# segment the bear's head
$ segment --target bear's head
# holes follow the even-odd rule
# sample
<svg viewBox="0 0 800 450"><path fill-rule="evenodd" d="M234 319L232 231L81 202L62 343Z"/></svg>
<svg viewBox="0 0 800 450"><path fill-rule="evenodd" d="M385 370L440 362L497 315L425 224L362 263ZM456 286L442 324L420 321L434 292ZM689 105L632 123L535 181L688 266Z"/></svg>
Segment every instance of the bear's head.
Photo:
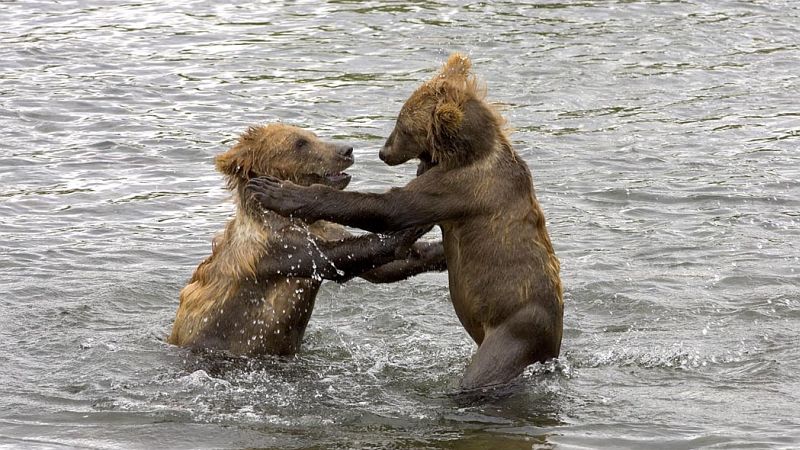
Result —
<svg viewBox="0 0 800 450"><path fill-rule="evenodd" d="M261 126L250 127L232 148L216 157L215 161L216 169L225 175L229 189L236 190L244 186L250 178L269 175L301 185L322 184L338 189L344 189L352 178L343 171L353 164L353 147L349 145L340 145L322 141L314 133L294 126L278 123Z"/></svg>
<svg viewBox="0 0 800 450"><path fill-rule="evenodd" d="M395 127L379 154L380 158L389 165L396 165L418 157L424 166L439 165L457 166L476 160L492 151L497 141L502 135L503 120L493 107L484 101L485 91L471 72L471 61L465 56L454 52L438 73L414 92L404 104L398 116Z"/></svg>

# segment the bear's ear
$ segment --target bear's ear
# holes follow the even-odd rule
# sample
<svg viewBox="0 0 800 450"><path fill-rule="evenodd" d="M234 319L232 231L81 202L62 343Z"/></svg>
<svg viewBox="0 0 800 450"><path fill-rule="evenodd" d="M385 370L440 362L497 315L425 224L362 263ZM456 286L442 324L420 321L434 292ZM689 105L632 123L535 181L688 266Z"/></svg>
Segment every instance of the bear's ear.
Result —
<svg viewBox="0 0 800 450"><path fill-rule="evenodd" d="M451 101L443 101L436 106L433 113L432 126L430 130L431 154L432 159L437 162L443 162L451 157L455 149L458 134L464 119L464 113L460 107L455 103Z"/></svg>
<svg viewBox="0 0 800 450"><path fill-rule="evenodd" d="M437 133L452 136L459 129L464 117L464 113L456 103L449 101L445 101L436 106L433 119L434 123L434 129Z"/></svg>
<svg viewBox="0 0 800 450"><path fill-rule="evenodd" d="M218 171L224 175L228 190L236 190L241 183L245 182L252 177L255 163L252 149L239 143L226 152L215 157L215 166Z"/></svg>
<svg viewBox="0 0 800 450"><path fill-rule="evenodd" d="M225 152L215 157L215 166L218 171L227 176L234 176L243 171L242 162L243 162L240 154L242 149L237 145Z"/></svg>
<svg viewBox="0 0 800 450"><path fill-rule="evenodd" d="M254 163L253 147L256 145L259 134L263 132L259 127L251 126L240 136L238 142L227 151L215 157L215 166L218 171L229 177L234 177L242 173L246 174L251 170Z"/></svg>
<svg viewBox="0 0 800 450"><path fill-rule="evenodd" d="M460 53L453 53L448 59L441 69L440 74L441 78L454 79L466 79L469 75L472 64L469 58Z"/></svg>
<svg viewBox="0 0 800 450"><path fill-rule="evenodd" d="M470 99L461 106L451 101L444 101L435 107L432 123L429 134L431 156L434 162L449 165L459 165L478 158L492 150L497 140L499 123L493 114L481 100Z"/></svg>

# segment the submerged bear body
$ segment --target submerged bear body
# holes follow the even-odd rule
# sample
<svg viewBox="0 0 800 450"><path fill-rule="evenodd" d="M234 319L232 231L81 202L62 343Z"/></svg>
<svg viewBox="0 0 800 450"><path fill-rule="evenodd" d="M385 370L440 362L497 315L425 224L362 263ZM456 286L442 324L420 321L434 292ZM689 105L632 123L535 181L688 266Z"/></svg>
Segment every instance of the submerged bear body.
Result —
<svg viewBox="0 0 800 450"><path fill-rule="evenodd" d="M227 224L224 231L213 239L211 255L198 266L187 286L181 291L179 305L169 342L177 346L218 350L240 355L290 355L297 352L314 307L315 299L323 278L341 282L356 276L378 283L398 281L427 270L444 270L445 266L441 244L411 244L428 229L417 228L381 236L373 234L352 237L343 227L323 221L306 221L288 218L264 209L244 195L246 182L253 177L268 175L308 185L315 184L343 190L351 178L343 171L353 163L352 147L323 142L312 133L289 125L271 124L249 129L231 149L215 158L216 167L225 176L236 205L236 214Z"/></svg>
<svg viewBox="0 0 800 450"><path fill-rule="evenodd" d="M270 251L281 243L253 219L242 217L231 220L227 226L224 239L214 247L212 254L196 271L191 281L180 293L180 307L169 342L175 345L226 351L238 355L258 355L262 354L289 355L297 352L313 309L316 296L322 281L319 277L306 277L258 276L255 269L251 270L242 262L253 261L257 265L259 259L270 257Z"/></svg>

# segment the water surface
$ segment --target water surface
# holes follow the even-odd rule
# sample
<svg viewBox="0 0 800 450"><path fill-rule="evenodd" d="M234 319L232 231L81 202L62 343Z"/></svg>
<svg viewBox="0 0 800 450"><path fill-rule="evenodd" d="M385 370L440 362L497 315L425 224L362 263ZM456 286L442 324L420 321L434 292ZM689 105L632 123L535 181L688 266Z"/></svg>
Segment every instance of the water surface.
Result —
<svg viewBox="0 0 800 450"><path fill-rule="evenodd" d="M791 448L800 445L800 277L800 106L800 6L791 1L355 2L120 2L0 2L0 380L0 447L345 448ZM308 127L323 136L357 145L353 189L379 192L412 179L414 166L385 167L376 156L403 101L455 49L469 54L514 129L513 143L531 168L561 265L566 295L565 333L561 359L528 369L510 397L467 406L450 398L475 347L452 313L444 274L427 274L397 285L324 284L299 357L245 361L212 360L165 344L181 289L233 209L212 162L248 125L278 120Z"/></svg>

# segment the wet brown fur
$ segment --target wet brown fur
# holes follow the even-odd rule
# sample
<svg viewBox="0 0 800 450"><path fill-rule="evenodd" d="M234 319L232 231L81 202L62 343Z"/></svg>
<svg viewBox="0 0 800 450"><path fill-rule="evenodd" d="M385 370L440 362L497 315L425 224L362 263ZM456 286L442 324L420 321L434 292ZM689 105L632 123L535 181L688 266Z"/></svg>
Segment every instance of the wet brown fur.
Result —
<svg viewBox="0 0 800 450"><path fill-rule="evenodd" d="M546 228L544 214L536 198L530 171L525 163L511 147L503 117L485 99L485 90L471 72L471 62L463 55L453 54L434 77L416 90L402 107L395 126L379 156L388 164L396 165L418 157L421 162L417 177L405 186L380 194L335 191L319 187L305 188L280 184L251 185L252 193L266 208L311 220L324 219L377 232L438 223L442 228L451 297L456 313L466 330L479 346L462 382L462 388L471 389L505 383L520 374L527 365L559 356L562 336L563 302L560 267Z"/></svg>
<svg viewBox="0 0 800 450"><path fill-rule="evenodd" d="M309 224L255 208L244 200L243 191L246 182L255 175L271 175L305 184L308 177L324 176L328 171L341 171L345 166L338 161L334 146L321 141L311 132L281 123L249 128L232 148L214 159L216 167L223 175L236 203L236 214L227 224L223 232L213 239L212 254L197 267L188 284L180 293L180 303L169 342L180 346L217 349L244 355L270 354L287 355L297 351L310 316L321 279L277 276L257 277L259 263L282 251L283 244L293 235L301 237L305 232L329 241L341 238L347 234L340 226L320 221Z"/></svg>
<svg viewBox="0 0 800 450"><path fill-rule="evenodd" d="M466 206L438 204L439 209L452 208L460 212L438 222L442 226L452 300L459 318L468 332L480 347L493 334L499 336L481 356L481 348L464 378L464 387L474 388L505 381L518 374L525 365L559 355L562 332L563 300L559 261L555 254L546 228L544 214L536 198L529 169L510 144L504 119L493 105L485 100L486 90L471 72L471 62L463 55L453 53L435 77L418 88L403 106L392 135L425 136L424 142L407 145L390 137L382 155L398 152L432 161L433 168L405 188L410 192L441 193L445 191L452 195L437 195L438 201L472 203ZM508 369L511 373L492 373Z"/></svg>

